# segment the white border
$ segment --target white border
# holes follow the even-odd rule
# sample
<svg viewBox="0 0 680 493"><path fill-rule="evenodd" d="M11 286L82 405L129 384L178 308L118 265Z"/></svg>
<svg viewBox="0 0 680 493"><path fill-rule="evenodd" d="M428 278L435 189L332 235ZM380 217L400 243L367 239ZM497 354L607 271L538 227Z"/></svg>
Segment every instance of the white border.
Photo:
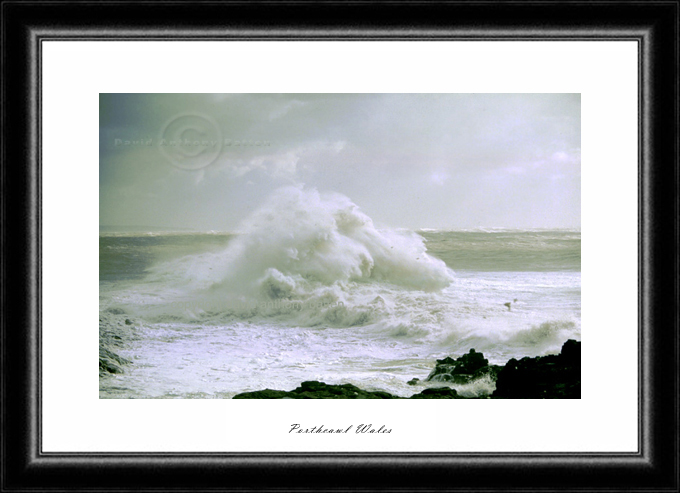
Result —
<svg viewBox="0 0 680 493"><path fill-rule="evenodd" d="M127 42L43 42L43 451L450 451L473 452L496 451L621 452L637 450L637 350L637 94L638 46L633 42ZM98 94L102 92L492 92L573 92L582 94L582 267L583 399L574 401L361 401L99 400L97 371L98 267ZM341 426L368 422L393 429L388 435L287 435L290 424Z"/></svg>

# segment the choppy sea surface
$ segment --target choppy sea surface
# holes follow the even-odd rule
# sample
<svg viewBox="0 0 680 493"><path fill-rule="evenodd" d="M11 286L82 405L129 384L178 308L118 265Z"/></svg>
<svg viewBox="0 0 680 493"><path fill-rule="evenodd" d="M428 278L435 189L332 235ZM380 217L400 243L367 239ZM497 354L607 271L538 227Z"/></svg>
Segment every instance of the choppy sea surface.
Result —
<svg viewBox="0 0 680 493"><path fill-rule="evenodd" d="M99 240L100 330L122 334L115 352L132 361L124 373L100 377L100 398L228 398L240 392L265 389L291 390L307 379L330 383L351 383L368 390L383 390L406 397L423 390L405 383L415 377L424 380L438 357L457 356L474 347L493 363L502 365L510 358L556 353L568 338L580 340L581 316L581 240L579 231L482 229L466 231L380 229L346 197L291 187L279 191L234 232L101 232ZM464 395L482 395L493 391L494 382L484 379L465 385L450 384Z"/></svg>

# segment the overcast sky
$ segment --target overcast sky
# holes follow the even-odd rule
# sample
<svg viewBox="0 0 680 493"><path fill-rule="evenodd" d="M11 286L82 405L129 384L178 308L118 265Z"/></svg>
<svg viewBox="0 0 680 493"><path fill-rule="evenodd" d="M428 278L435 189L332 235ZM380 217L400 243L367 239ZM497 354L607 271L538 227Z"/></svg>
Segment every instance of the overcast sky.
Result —
<svg viewBox="0 0 680 493"><path fill-rule="evenodd" d="M527 228L580 228L581 162L580 158L580 94L101 94L100 99L100 225L157 227L163 229L232 230L277 188L292 184L345 194L380 226L447 229L486 227Z"/></svg>

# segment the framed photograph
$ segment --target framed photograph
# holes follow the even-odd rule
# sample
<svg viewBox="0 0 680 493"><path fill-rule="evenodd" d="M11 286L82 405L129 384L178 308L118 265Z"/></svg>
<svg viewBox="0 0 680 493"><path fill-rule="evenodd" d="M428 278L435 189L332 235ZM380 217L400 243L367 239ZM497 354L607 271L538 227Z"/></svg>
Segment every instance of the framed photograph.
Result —
<svg viewBox="0 0 680 493"><path fill-rule="evenodd" d="M3 8L3 305L2 487L9 491L44 489L325 490L656 489L678 491L678 346L677 1L646 4L509 3L358 4L256 3L4 3Z"/></svg>
<svg viewBox="0 0 680 493"><path fill-rule="evenodd" d="M580 94L100 94L99 295L100 397L109 399L274 398L306 399L481 398L527 399L580 398L581 274L580 202ZM350 433L357 424L327 429ZM390 429L364 424L367 432ZM309 433L326 432L317 425ZM295 434L307 429L296 423Z"/></svg>

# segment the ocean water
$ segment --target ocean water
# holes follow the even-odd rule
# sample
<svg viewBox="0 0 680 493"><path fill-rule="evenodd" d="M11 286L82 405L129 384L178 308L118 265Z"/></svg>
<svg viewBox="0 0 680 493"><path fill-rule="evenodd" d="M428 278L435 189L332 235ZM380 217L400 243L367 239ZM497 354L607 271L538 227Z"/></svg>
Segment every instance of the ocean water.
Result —
<svg viewBox="0 0 680 493"><path fill-rule="evenodd" d="M265 389L291 390L307 379L355 385L407 397L435 383L412 386L405 383L415 377L424 380L439 357L458 356L474 348L495 364L504 364L508 359L557 353L568 338L580 340L581 278L580 231L532 230L409 231L380 228L347 197L291 187L280 190L233 232L174 232L100 233L100 330L120 335L115 351L132 362L122 374L100 377L100 398L228 398L240 392ZM464 395L484 395L494 391L494 382L485 379L466 385L449 384Z"/></svg>

